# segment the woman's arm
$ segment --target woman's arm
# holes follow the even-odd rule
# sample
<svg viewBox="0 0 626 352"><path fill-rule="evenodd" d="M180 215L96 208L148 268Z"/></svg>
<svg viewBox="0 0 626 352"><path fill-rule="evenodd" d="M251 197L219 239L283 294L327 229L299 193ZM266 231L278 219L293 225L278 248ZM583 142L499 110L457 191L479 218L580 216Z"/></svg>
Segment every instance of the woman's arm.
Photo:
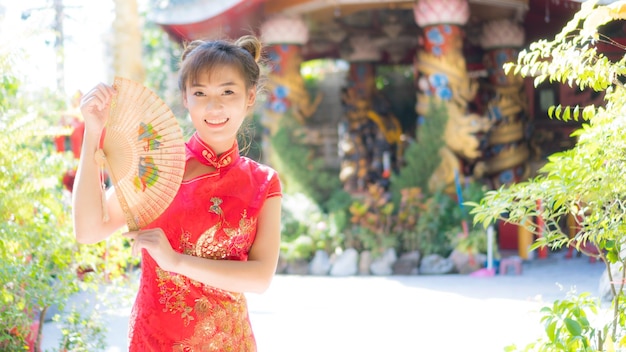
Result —
<svg viewBox="0 0 626 352"><path fill-rule="evenodd" d="M159 266L165 270L177 273L211 286L228 291L262 293L268 288L275 273L280 247L281 197L273 197L266 200L258 218L258 225L256 237L249 253L248 261L222 260L215 260L178 253L173 250L161 229L146 230L127 234L127 236L134 239L133 249L135 253L142 249L146 249Z"/></svg>
<svg viewBox="0 0 626 352"><path fill-rule="evenodd" d="M106 196L106 205L109 218L107 222L103 222L103 213L102 194L100 178L100 169L95 156L99 143L101 133L109 113L109 106L112 95L116 93L111 86L100 84L85 95L81 101L81 112L85 121L85 129L78 169L73 189L73 220L75 237L79 243L96 243L106 238L125 224L124 216L113 189L108 190Z"/></svg>

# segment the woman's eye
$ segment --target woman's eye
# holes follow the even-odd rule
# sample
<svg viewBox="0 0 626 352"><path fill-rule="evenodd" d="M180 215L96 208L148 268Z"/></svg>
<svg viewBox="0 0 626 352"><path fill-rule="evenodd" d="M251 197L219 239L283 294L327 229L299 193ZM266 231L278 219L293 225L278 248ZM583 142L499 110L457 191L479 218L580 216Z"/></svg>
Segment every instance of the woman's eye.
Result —
<svg viewBox="0 0 626 352"><path fill-rule="evenodd" d="M225 92L224 90L224 95L230 95L235 93L231 90L226 90Z"/></svg>
<svg viewBox="0 0 626 352"><path fill-rule="evenodd" d="M203 96L204 94L204 93L200 91L197 91L192 94L195 96Z"/></svg>

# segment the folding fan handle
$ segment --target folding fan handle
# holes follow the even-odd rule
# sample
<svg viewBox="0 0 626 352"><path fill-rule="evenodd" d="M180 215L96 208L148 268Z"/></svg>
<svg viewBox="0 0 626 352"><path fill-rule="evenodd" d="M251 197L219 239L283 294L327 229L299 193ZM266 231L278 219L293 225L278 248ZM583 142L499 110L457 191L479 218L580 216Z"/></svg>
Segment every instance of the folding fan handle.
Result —
<svg viewBox="0 0 626 352"><path fill-rule="evenodd" d="M99 148L95 154L95 160L97 164L99 169L100 189L101 196L102 216L102 221L105 223L109 221L109 217L108 210L106 204L106 199L104 177L104 170L106 161L106 157L103 150Z"/></svg>
<svg viewBox="0 0 626 352"><path fill-rule="evenodd" d="M101 200L103 216L103 222L109 222L109 216L106 204L106 196L104 178L104 172L105 168L109 170L109 174L112 180L114 185L118 184L118 181L109 164L105 153L103 149L99 148L95 154L95 158L99 168L100 168L101 188ZM121 192L115 191L117 197L126 219L126 221L129 231L136 231L140 229L137 222L133 216L126 200Z"/></svg>

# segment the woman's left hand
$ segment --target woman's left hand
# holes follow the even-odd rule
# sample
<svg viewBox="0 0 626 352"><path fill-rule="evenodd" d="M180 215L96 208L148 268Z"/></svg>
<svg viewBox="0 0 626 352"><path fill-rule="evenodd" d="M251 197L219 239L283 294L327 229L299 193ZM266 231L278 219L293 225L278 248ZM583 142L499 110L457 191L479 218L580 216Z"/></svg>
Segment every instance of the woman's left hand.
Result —
<svg viewBox="0 0 626 352"><path fill-rule="evenodd" d="M159 227L154 229L151 229L125 233L124 236L132 240L132 255L138 255L142 249L145 249L161 268L167 271L173 271L180 254L174 251L163 231Z"/></svg>

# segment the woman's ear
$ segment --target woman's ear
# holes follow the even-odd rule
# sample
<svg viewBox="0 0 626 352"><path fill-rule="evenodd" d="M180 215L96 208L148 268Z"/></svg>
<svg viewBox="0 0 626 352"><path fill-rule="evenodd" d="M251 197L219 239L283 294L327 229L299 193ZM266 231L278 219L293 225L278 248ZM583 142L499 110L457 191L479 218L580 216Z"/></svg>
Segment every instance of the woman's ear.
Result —
<svg viewBox="0 0 626 352"><path fill-rule="evenodd" d="M183 93L182 96L183 101L183 105L187 110L188 108L188 104L187 97L185 93Z"/></svg>
<svg viewBox="0 0 626 352"><path fill-rule="evenodd" d="M254 88L251 88L248 96L247 106L250 107L254 105L256 100L256 87L252 87Z"/></svg>

